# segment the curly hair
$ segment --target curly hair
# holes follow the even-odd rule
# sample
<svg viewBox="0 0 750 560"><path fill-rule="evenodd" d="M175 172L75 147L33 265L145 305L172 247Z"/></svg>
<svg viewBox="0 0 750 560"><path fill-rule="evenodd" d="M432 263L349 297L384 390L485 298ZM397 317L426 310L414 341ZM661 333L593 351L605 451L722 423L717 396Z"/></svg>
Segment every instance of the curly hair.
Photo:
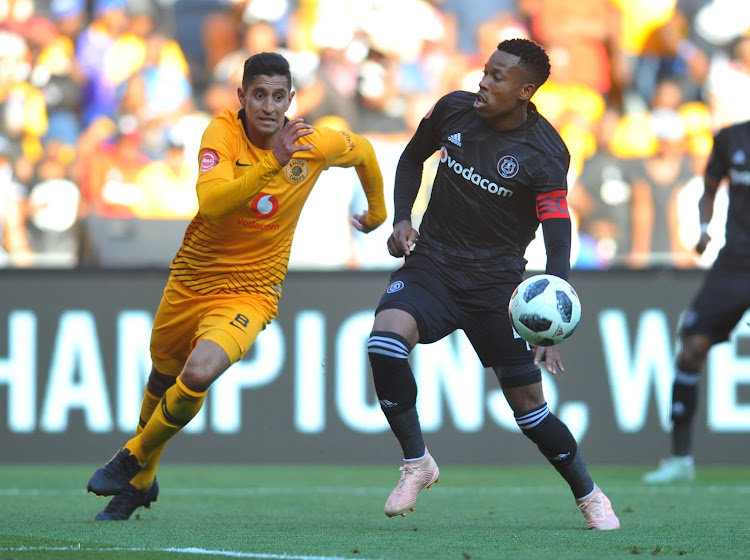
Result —
<svg viewBox="0 0 750 560"><path fill-rule="evenodd" d="M244 64L242 84L243 89L246 89L254 80L258 75L273 76L279 75L286 77L290 92L292 88L292 79L289 64L285 57L278 53L262 52L249 57Z"/></svg>
<svg viewBox="0 0 750 560"><path fill-rule="evenodd" d="M546 81L550 74L550 60L544 48L534 41L522 38L507 39L498 44L498 50L520 57L517 67L529 74L534 85L538 88Z"/></svg>

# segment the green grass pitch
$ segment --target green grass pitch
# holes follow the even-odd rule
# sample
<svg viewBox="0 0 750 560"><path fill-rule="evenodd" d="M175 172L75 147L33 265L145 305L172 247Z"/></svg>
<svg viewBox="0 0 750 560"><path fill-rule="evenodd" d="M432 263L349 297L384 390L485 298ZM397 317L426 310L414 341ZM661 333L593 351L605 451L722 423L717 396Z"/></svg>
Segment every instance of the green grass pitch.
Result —
<svg viewBox="0 0 750 560"><path fill-rule="evenodd" d="M62 559L67 560L191 560L210 559L335 560L343 559L390 560L584 559L649 557L699 559L750 558L750 471L745 468L701 467L695 483L650 487L639 482L645 467L589 466L593 476L611 499L622 525L621 531L589 532L566 485L549 465L510 467L441 465L440 484L421 494L415 511L404 518L386 518L382 504L400 476L396 466L243 466L185 465L164 462L159 473L161 496L151 510L139 509L130 521L95 523L92 518L107 502L85 492L85 483L97 465L77 466L0 465L0 560Z"/></svg>

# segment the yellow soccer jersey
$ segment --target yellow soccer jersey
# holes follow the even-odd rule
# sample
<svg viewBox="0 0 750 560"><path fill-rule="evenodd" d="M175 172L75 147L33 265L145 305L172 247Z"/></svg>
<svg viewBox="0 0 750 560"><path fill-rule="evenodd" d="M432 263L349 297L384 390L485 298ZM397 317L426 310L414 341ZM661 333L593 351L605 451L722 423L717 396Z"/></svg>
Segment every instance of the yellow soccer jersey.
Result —
<svg viewBox="0 0 750 560"><path fill-rule="evenodd" d="M381 225L386 218L382 176L372 147L368 140L351 132L320 128L298 140L299 144L313 145L313 150L297 152L283 169L271 151L257 148L246 138L244 110L227 111L212 119L204 132L199 152L199 175L196 186L199 210L187 228L183 242L171 266L172 274L187 286L201 294L264 293L279 297L287 270L293 236L303 205L321 173L330 167L355 167L369 203L367 222L370 226Z"/></svg>

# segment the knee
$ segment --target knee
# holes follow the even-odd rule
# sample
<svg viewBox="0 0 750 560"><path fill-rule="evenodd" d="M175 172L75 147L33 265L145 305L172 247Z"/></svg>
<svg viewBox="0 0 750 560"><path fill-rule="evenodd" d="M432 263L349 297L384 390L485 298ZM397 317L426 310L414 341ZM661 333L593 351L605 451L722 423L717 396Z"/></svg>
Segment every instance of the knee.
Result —
<svg viewBox="0 0 750 560"><path fill-rule="evenodd" d="M526 385L514 387L503 386L502 389L506 400L516 416L522 415L529 411L536 409L546 404L541 381Z"/></svg>
<svg viewBox="0 0 750 560"><path fill-rule="evenodd" d="M207 391L212 382L212 376L203 368L198 365L188 362L183 369L179 376L183 384L192 391L201 392Z"/></svg>
<svg viewBox="0 0 750 560"><path fill-rule="evenodd" d="M187 389L196 392L204 392L208 390L212 383L228 369L232 363L228 353L220 344L208 339L202 339L195 347L184 365L179 377Z"/></svg>
<svg viewBox="0 0 750 560"><path fill-rule="evenodd" d="M161 397L176 381L176 377L161 373L154 368L152 368L147 384L147 388L149 392L157 397Z"/></svg>
<svg viewBox="0 0 750 560"><path fill-rule="evenodd" d="M682 338L680 349L677 357L676 364L679 370L694 372L698 371L702 368L712 344L710 340L704 336L690 336Z"/></svg>
<svg viewBox="0 0 750 560"><path fill-rule="evenodd" d="M400 360L406 361L410 353L412 347L404 337L392 332L374 330L371 333L367 343L368 358L373 369L373 374L378 375L383 369L387 369L388 365L398 364Z"/></svg>

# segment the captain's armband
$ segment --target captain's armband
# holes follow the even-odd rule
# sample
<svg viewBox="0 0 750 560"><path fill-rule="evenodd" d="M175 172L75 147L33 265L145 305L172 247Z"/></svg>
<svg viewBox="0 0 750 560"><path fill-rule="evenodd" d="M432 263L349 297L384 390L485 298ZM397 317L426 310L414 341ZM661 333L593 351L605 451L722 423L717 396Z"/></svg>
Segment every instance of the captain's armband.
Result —
<svg viewBox="0 0 750 560"><path fill-rule="evenodd" d="M548 219L557 218L570 218L567 201L567 195L566 191L562 189L538 194L536 198L536 208L537 216L541 222Z"/></svg>

